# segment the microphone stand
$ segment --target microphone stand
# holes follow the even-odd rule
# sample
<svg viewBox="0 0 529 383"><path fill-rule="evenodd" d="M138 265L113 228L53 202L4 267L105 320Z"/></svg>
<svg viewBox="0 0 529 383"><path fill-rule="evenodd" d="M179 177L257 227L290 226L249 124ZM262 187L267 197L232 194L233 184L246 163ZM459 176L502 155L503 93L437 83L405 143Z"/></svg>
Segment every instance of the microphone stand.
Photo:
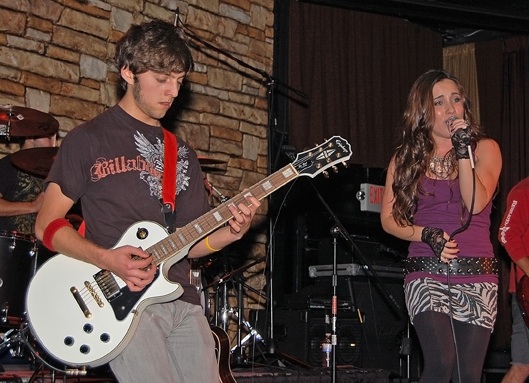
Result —
<svg viewBox="0 0 529 383"><path fill-rule="evenodd" d="M337 335L337 326L336 328L338 310L337 287L338 280L337 267L337 237L339 233L337 225L334 225L331 229L331 234L333 237L333 262L332 283L332 287L333 293L331 303L331 333L332 355L332 375L331 382L334 383L336 382L336 365Z"/></svg>
<svg viewBox="0 0 529 383"><path fill-rule="evenodd" d="M365 265L371 274L378 283L378 285L386 298L392 303L392 308L401 320L404 316L400 305L390 292L388 290L378 274L367 260L354 242L351 236L322 196L312 182L309 182L318 197L329 214L335 222L335 226L333 227L333 231L341 236L358 256L363 265Z"/></svg>
<svg viewBox="0 0 529 383"><path fill-rule="evenodd" d="M271 174L277 162L282 144L278 145L278 149L275 157L272 148L273 137L272 133L272 128L275 124L275 114L273 108L275 100L274 97L274 92L276 85L280 85L298 96L302 98L308 98L306 94L273 77L265 71L255 67L241 60L230 53L223 50L209 43L198 36L188 28L182 24L181 29L184 34L199 45L192 45L200 51L200 44L234 61L241 66L252 71L260 76L266 84L268 90L267 94L268 116L268 130L269 134L268 153L268 173ZM269 277L268 286L268 306L270 313L270 322L267 346L267 352L275 356L276 350L274 335L274 316L273 277L274 259L273 220L269 218L269 241L268 248L269 258L267 264ZM269 211L272 210L272 198L270 195L269 200ZM176 22L176 27L179 26L178 10L177 8ZM284 139L284 133L280 139Z"/></svg>

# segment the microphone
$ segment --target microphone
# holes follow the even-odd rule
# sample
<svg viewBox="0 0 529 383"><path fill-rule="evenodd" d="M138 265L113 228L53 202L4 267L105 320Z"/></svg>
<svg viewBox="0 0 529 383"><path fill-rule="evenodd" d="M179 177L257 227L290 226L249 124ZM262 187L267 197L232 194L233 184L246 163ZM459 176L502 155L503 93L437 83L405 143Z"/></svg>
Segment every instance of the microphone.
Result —
<svg viewBox="0 0 529 383"><path fill-rule="evenodd" d="M456 118L457 117L453 115L451 116L445 121L447 122L445 122L448 128L450 128L453 122L454 122Z"/></svg>
<svg viewBox="0 0 529 383"><path fill-rule="evenodd" d="M469 155L470 165L471 163L471 168L474 169L475 167L471 144L470 143L467 147ZM447 127L449 128L450 132L452 135L454 134L450 128L451 127L453 123L457 118L457 117L453 115L451 116L450 116L446 122ZM467 129L468 130L468 134L470 134L470 125L465 121L467 125L464 129L463 127L463 132L467 133Z"/></svg>

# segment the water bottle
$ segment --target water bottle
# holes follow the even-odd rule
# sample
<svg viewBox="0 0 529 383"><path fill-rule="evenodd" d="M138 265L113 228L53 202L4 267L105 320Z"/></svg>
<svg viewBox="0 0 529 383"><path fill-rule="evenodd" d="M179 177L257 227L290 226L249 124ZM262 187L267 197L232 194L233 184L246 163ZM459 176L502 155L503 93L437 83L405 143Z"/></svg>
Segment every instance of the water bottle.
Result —
<svg viewBox="0 0 529 383"><path fill-rule="evenodd" d="M331 335L330 333L326 333L321 345L322 355L322 367L331 367L332 361L332 348Z"/></svg>

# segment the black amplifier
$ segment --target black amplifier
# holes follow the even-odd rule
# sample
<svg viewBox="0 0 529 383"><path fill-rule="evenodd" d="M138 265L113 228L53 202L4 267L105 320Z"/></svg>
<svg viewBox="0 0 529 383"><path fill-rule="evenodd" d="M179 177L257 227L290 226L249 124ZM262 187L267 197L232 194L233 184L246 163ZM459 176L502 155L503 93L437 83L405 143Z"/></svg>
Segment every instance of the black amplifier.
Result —
<svg viewBox="0 0 529 383"><path fill-rule="evenodd" d="M354 263L348 264L337 264L336 272L338 276L371 276L372 274L368 266ZM404 275L404 268L397 266L389 266L373 265L372 269L378 276L388 278L403 279ZM333 265L314 265L309 267L309 275L311 278L332 276L333 272Z"/></svg>

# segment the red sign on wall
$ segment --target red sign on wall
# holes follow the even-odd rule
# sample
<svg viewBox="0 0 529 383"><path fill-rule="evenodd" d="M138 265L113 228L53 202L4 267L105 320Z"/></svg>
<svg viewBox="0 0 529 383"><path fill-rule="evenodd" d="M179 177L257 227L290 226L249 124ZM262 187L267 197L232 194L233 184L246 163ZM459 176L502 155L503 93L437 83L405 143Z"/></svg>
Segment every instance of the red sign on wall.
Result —
<svg viewBox="0 0 529 383"><path fill-rule="evenodd" d="M382 197L384 190L384 186L366 183L362 183L360 186L360 191L358 191L356 196L360 203L360 207L361 211L380 212L381 209Z"/></svg>

